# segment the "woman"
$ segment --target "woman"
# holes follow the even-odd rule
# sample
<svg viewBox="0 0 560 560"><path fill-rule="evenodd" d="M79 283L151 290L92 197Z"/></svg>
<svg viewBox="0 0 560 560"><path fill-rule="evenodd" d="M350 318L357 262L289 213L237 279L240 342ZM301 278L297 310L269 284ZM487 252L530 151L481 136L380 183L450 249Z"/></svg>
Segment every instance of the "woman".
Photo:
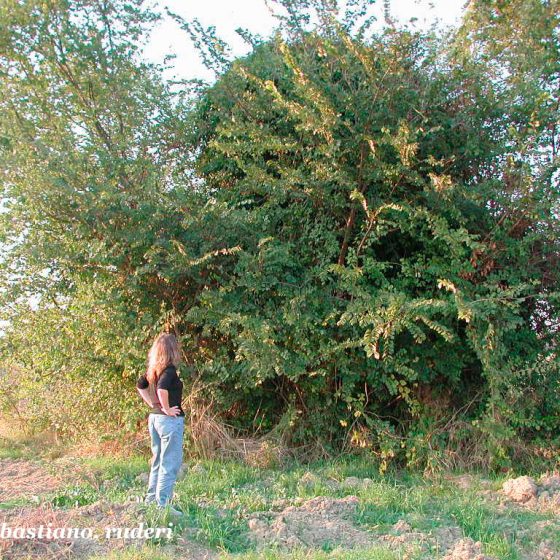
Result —
<svg viewBox="0 0 560 560"><path fill-rule="evenodd" d="M180 359L179 345L175 335L163 333L156 338L148 354L148 367L146 373L140 376L136 385L138 392L151 409L148 421L149 430L153 455L147 493L145 503L155 503L160 507L167 507L173 515L183 514L170 506L174 486L183 459L183 440L185 416L181 406L183 384L179 377L176 369Z"/></svg>

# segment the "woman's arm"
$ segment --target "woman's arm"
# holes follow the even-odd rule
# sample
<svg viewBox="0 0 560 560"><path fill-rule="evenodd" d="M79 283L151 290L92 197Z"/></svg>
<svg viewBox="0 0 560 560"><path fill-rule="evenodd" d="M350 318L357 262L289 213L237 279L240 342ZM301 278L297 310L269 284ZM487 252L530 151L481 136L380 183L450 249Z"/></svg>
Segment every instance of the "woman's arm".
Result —
<svg viewBox="0 0 560 560"><path fill-rule="evenodd" d="M158 389L157 391L159 399L161 404L161 408L166 415L172 416L176 416L180 414L180 410L178 406L175 406L169 409L169 397L168 390L164 389Z"/></svg>
<svg viewBox="0 0 560 560"><path fill-rule="evenodd" d="M137 390L142 398L151 409L154 406L150 398L148 389L142 389L137 387Z"/></svg>

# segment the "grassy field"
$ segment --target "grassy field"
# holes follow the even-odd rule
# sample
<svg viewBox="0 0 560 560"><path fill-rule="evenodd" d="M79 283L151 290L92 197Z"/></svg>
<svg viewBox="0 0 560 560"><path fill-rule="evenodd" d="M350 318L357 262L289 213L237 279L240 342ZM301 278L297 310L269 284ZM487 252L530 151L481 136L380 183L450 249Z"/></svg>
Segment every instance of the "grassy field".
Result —
<svg viewBox="0 0 560 560"><path fill-rule="evenodd" d="M143 521L147 527L171 527L172 537L131 542L115 539L106 546L73 548L66 551L67 557L124 560L187 558L217 558L221 560L294 559L384 560L434 558L458 559L492 558L504 560L560 558L560 533L559 510L531 507L508 500L501 491L504 480L520 474L533 475L537 480L540 473L511 473L498 476L454 473L429 478L405 472L391 472L380 476L377 464L363 458L348 458L305 465L291 464L275 469L255 468L237 461L185 459L185 476L176 484L175 503L185 514L178 522L136 501L143 495L149 462L146 454L121 456L117 453L80 456L56 447L2 437L0 441L0 521L15 527L23 518L28 523L44 520L47 511L54 526L75 521L78 526L87 526L93 514L100 525L119 520L122 524ZM37 558L52 546L47 543L4 543L4 558ZM18 475L32 481L18 492Z"/></svg>

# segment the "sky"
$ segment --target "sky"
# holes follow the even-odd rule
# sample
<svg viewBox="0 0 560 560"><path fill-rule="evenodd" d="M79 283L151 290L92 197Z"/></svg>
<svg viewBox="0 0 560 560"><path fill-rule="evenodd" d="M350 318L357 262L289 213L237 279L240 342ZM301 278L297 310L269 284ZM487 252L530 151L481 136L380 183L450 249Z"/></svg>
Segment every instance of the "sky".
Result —
<svg viewBox="0 0 560 560"><path fill-rule="evenodd" d="M270 34L276 22L264 0L155 0L160 9L165 7L189 20L196 18L205 26L215 26L217 34L231 46L234 55L239 56L249 51L248 47L234 29L241 27L265 37ZM171 18L166 17L154 31L145 51L146 59L155 62L162 62L166 55L174 54L177 58L174 63L174 73L167 73L167 78L197 78L212 81L214 76L202 64L196 51L189 38ZM466 0L390 0L391 16L402 24L414 17L418 18L416 26L420 28L426 28L436 21L443 26L458 24ZM378 15L380 25L383 20L383 2L378 0L373 12Z"/></svg>

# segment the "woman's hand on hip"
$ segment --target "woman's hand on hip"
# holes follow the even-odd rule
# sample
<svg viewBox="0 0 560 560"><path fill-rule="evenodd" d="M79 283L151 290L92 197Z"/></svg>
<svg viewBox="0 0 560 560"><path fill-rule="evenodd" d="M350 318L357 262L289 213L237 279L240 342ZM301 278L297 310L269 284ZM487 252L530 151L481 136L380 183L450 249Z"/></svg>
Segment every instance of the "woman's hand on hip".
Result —
<svg viewBox="0 0 560 560"><path fill-rule="evenodd" d="M180 415L181 411L178 406L175 406L168 409L164 410L165 414L169 416L176 416Z"/></svg>

